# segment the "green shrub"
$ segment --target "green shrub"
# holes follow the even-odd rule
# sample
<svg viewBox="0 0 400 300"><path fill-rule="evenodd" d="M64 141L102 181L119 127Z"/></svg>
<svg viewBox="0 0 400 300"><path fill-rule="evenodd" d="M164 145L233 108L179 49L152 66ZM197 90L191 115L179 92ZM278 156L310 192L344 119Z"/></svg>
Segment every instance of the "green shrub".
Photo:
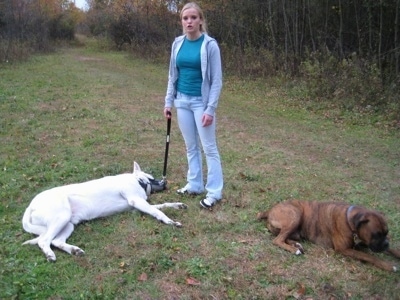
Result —
<svg viewBox="0 0 400 300"><path fill-rule="evenodd" d="M300 69L300 73L307 89L308 95L313 101L320 102L326 102L333 106L347 111L360 112L364 113L368 111L385 111L388 107L399 106L391 98L398 93L398 85L395 83L391 89L383 85L382 76L377 65L359 58L355 54L341 61L337 60L332 54L328 53L315 52L311 54L309 59L305 60L301 65ZM394 109L398 111L398 107Z"/></svg>

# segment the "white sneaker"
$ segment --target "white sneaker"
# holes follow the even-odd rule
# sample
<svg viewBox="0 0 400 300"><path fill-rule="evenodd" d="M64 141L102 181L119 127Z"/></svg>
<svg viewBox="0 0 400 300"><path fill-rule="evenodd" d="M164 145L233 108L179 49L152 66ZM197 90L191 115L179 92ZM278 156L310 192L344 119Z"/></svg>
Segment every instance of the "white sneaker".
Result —
<svg viewBox="0 0 400 300"><path fill-rule="evenodd" d="M202 207L207 209L213 207L211 206L215 206L214 205L217 200L215 199L210 197L206 197L206 198L200 201L200 204Z"/></svg>
<svg viewBox="0 0 400 300"><path fill-rule="evenodd" d="M182 188L177 190L177 193L181 195L199 195L199 193L193 192L189 190L188 189L186 186Z"/></svg>

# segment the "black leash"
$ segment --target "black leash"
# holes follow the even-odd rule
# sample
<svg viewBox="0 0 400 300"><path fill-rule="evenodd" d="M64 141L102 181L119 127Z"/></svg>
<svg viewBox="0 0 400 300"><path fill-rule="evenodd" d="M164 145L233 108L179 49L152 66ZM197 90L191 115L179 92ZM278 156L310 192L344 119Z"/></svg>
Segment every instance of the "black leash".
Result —
<svg viewBox="0 0 400 300"><path fill-rule="evenodd" d="M164 160L163 177L162 181L166 184L166 177L167 165L169 149L170 137L171 123L172 115L170 111L167 112L168 117L167 122L167 126L166 143Z"/></svg>

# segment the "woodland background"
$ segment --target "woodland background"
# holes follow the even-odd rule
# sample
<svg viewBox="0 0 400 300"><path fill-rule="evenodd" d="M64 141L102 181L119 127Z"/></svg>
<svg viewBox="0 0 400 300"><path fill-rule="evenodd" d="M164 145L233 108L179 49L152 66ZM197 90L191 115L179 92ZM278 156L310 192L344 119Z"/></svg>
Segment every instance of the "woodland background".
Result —
<svg viewBox="0 0 400 300"><path fill-rule="evenodd" d="M225 74L247 78L276 78L283 84L298 85L303 103L309 109L318 109L325 106L344 112L385 116L377 121L397 130L400 125L400 0L234 0L206 0L198 2L205 12L210 35L216 38L221 46ZM168 63L171 41L182 32L178 12L187 1L171 0L87 0L87 10L83 11L77 8L72 0L0 0L0 66L28 58L32 53L53 51L62 41L74 42L78 33L93 37L112 47L164 63Z"/></svg>

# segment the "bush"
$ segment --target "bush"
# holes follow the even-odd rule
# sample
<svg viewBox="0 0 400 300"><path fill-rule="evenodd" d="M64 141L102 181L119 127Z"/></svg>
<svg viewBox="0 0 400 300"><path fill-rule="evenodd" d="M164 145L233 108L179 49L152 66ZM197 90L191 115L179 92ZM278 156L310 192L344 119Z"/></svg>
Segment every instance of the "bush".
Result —
<svg viewBox="0 0 400 300"><path fill-rule="evenodd" d="M76 25L74 20L67 14L61 14L49 21L50 25L49 26L50 38L54 40L62 39L63 40L72 40L74 39L75 31L75 27Z"/></svg>
<svg viewBox="0 0 400 300"><path fill-rule="evenodd" d="M396 100L399 93L400 81L398 80L393 82L388 86L383 84L382 76L377 65L359 58L354 54L341 61L329 53L314 52L310 55L308 59L303 62L300 67L300 74L307 91L307 95L311 100L312 103L324 104L328 107L342 111L372 115L378 114L391 124L397 127L400 119L400 103ZM319 104L314 107L321 107Z"/></svg>
<svg viewBox="0 0 400 300"><path fill-rule="evenodd" d="M385 102L382 96L383 88L379 70L376 65L359 58L355 55L341 61L329 54L323 54L319 51L310 55L310 58L302 63L300 67L300 72L305 82L311 97L320 101L329 101L333 100L338 105L347 109L357 108L357 109L374 106L381 106Z"/></svg>
<svg viewBox="0 0 400 300"><path fill-rule="evenodd" d="M235 75L257 77L269 77L277 75L281 71L279 65L279 59L269 50L262 48L257 49L251 47L247 47L243 50L238 46L229 46L225 43L221 43L220 45L224 66L224 70Z"/></svg>
<svg viewBox="0 0 400 300"><path fill-rule="evenodd" d="M10 40L0 39L0 64L3 63L10 63L10 62L26 60L29 57L32 52L32 50L28 42L25 42L17 40Z"/></svg>

